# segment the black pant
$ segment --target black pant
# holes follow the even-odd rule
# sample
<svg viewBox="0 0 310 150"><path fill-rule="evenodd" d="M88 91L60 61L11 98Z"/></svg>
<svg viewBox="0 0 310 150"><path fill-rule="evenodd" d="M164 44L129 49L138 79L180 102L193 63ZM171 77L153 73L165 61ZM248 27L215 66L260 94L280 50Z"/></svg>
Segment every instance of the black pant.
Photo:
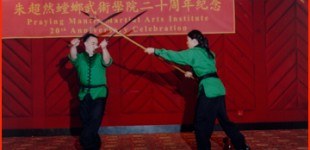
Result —
<svg viewBox="0 0 310 150"><path fill-rule="evenodd" d="M197 102L195 120L194 124L195 126L195 133L197 145L197 149L200 150L210 150L211 146L210 139L213 131L216 118L218 118L220 124L223 129L227 135L231 140L237 150L241 150L246 148L245 139L244 137L237 128L234 123L230 121L227 115L225 103L225 96L221 96L213 98L207 98L203 90L201 90Z"/></svg>
<svg viewBox="0 0 310 150"><path fill-rule="evenodd" d="M82 124L82 131L80 137L80 143L84 150L99 150L101 145L101 141L100 137L98 133L100 127L104 112L106 102L106 98L99 98L95 100L94 101L88 93L81 102L80 105L80 113Z"/></svg>

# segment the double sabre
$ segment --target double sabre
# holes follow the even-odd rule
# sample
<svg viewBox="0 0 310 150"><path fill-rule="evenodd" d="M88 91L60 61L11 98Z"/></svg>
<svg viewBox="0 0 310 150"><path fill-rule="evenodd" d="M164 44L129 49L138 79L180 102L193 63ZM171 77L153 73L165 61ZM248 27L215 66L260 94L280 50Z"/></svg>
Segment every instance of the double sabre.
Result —
<svg viewBox="0 0 310 150"><path fill-rule="evenodd" d="M119 12L117 12L110 15L102 20L101 21L101 22L105 22L114 17L120 14L121 13L123 12L121 11ZM86 33L79 37L79 40L83 39L86 35L90 33L91 29L86 32ZM102 24L99 22L93 27L92 26L93 29L96 28ZM86 15L89 14L83 11L80 11L84 14ZM69 44L68 47L71 47L73 45ZM93 19L95 18L90 18Z"/></svg>
<svg viewBox="0 0 310 150"><path fill-rule="evenodd" d="M121 11L119 12L117 12L110 15L102 20L96 24L93 28L96 28L102 24L100 23L101 22L105 22L114 17L120 14L121 13L123 12ZM86 35L90 33L90 30L84 34L80 37L79 38L80 40L86 36ZM69 60L66 60L61 63L56 66L61 66L67 62ZM70 47L73 45L71 43L68 45L66 46ZM85 15L89 14L82 11L82 13L84 13Z"/></svg>
<svg viewBox="0 0 310 150"><path fill-rule="evenodd" d="M137 46L144 50L147 48L145 47L131 39L125 35L114 28L103 22L94 16L89 14L85 12L83 12L85 15L89 17L98 21L98 23L102 24L103 25L111 30L117 34L118 34L126 39ZM170 64L171 66L184 74L187 72L185 71L179 67L175 65L171 64ZM194 79L193 76L192 78ZM163 60L162 58L161 60Z"/></svg>
<svg viewBox="0 0 310 150"><path fill-rule="evenodd" d="M121 11L119 12L117 12L112 14L105 18L106 19L101 20L101 22L105 22L114 17L120 14L121 13L123 12ZM90 33L90 29L89 31L84 34L84 35L79 38L80 39L81 39L85 36ZM102 24L99 22L92 28L96 28ZM89 14L83 11L80 11L84 14L86 15ZM94 19L93 17L92 19Z"/></svg>
<svg viewBox="0 0 310 150"><path fill-rule="evenodd" d="M141 12L132 18L125 24L118 29L118 31L120 31L132 22L137 18L146 12L148 10L144 10L146 11ZM106 40L109 41L116 33L115 31L113 34L109 36ZM127 35L129 34L134 31L132 30L128 31L124 34ZM110 44L109 44L110 46L112 45ZM115 41L116 42L119 40Z"/></svg>
<svg viewBox="0 0 310 150"><path fill-rule="evenodd" d="M131 19L125 24L116 31L118 31L122 30L124 28L137 18L144 14L147 10L144 11L138 14ZM118 33L114 32L109 38L107 38L108 41L116 34ZM128 34L127 32L126 34Z"/></svg>

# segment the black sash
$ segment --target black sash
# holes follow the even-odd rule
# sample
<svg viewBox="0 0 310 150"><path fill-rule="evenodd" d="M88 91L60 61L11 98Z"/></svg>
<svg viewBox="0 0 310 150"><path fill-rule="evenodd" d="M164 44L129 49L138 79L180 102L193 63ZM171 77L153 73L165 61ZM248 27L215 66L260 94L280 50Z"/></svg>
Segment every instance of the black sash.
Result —
<svg viewBox="0 0 310 150"><path fill-rule="evenodd" d="M85 91L83 90L87 89L87 93L89 93L91 88L93 88L104 87L102 86L106 87L107 91L107 94L106 99L108 96L108 89L106 85L107 84L101 84L97 85L81 85L82 90Z"/></svg>
<svg viewBox="0 0 310 150"><path fill-rule="evenodd" d="M81 85L82 88L96 88L104 86L106 86L106 84L100 84L98 85Z"/></svg>
<svg viewBox="0 0 310 150"><path fill-rule="evenodd" d="M198 77L199 81L199 82L204 79L206 78L213 77L218 78L218 74L216 72L214 73L209 73L204 75L200 77Z"/></svg>
<svg viewBox="0 0 310 150"><path fill-rule="evenodd" d="M105 86L106 88L106 84L100 84L98 85L81 85L82 90L84 91L86 88L88 93L89 92L91 88L96 88Z"/></svg>

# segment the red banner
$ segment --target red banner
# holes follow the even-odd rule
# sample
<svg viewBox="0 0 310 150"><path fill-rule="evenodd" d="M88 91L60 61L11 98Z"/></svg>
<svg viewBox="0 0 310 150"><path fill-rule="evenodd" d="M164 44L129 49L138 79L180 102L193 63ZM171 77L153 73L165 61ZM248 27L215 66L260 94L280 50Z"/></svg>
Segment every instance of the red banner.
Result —
<svg viewBox="0 0 310 150"><path fill-rule="evenodd" d="M101 20L113 13L122 11L122 13L105 22L116 29L118 29L140 12L146 10L148 11L120 31L124 33L132 31L130 35L176 35L185 34L192 29L200 29L204 34L229 33L235 33L234 0L145 0L141 1L135 0L90 0L86 1L78 0L56 0L52 1L38 0L16 1L18 0L3 0L2 14L3 16L3 38L33 38L56 37L78 37L85 33L98 22L80 12L83 11L95 16ZM96 34L107 33L109 30L102 25L90 31Z"/></svg>

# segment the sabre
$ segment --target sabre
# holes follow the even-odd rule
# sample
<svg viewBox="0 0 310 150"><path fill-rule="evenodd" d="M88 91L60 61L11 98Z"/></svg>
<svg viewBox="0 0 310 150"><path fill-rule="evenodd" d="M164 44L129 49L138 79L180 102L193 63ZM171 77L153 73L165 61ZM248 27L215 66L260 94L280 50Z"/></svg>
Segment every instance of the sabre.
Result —
<svg viewBox="0 0 310 150"><path fill-rule="evenodd" d="M114 28L105 23L98 19L96 17L89 14L85 12L82 12L89 17L98 21L98 22L111 30L116 33L123 37L132 43L144 50L146 49L146 48L133 40L128 37L122 33L118 31ZM187 72L185 71L179 67L171 64L169 64L173 67L184 74ZM193 76L192 78L194 79Z"/></svg>
<svg viewBox="0 0 310 150"><path fill-rule="evenodd" d="M144 11L138 14L131 19L125 24L116 31L120 31L121 30L133 21L140 16L146 12L147 10ZM115 32L106 40L110 41L108 40L110 39L116 34L118 33Z"/></svg>
<svg viewBox="0 0 310 150"><path fill-rule="evenodd" d="M102 20L101 21L101 22L105 22L110 19L120 14L121 13L123 12L122 11L114 13ZM81 39L87 35L88 33L89 35L90 30L81 37L78 39ZM101 25L99 21L93 28L96 28ZM83 11L80 11L84 14L86 15L89 14ZM96 18L91 18L94 19Z"/></svg>
<svg viewBox="0 0 310 150"><path fill-rule="evenodd" d="M105 22L110 19L120 14L121 13L123 12L121 11L119 12L117 12L112 14L105 18L106 19L101 20L101 22ZM87 32L80 37L79 36L79 40L83 39L86 35L90 33L91 29L89 29L88 32ZM102 24L98 23L92 28L94 29L101 25ZM83 11L80 11L84 14L86 15L89 14ZM72 45L73 44L69 44L68 47L71 47ZM90 18L93 19L95 18Z"/></svg>

